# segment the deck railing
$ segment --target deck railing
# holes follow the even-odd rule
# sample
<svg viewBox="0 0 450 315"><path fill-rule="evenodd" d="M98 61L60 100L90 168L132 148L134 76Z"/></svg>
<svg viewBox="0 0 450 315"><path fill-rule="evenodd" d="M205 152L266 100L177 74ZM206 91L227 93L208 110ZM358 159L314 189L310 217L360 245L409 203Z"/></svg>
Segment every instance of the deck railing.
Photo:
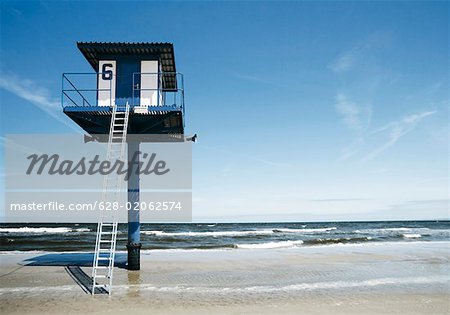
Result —
<svg viewBox="0 0 450 315"><path fill-rule="evenodd" d="M145 106L151 107L155 106L175 109L184 111L184 84L183 75L179 73L162 72L158 73L143 73L135 72L131 77L115 76L109 81L109 88L98 89L98 77L104 73L64 73L62 76L62 87L61 102L63 109L69 106L110 107L115 104L124 105L127 101L132 107Z"/></svg>

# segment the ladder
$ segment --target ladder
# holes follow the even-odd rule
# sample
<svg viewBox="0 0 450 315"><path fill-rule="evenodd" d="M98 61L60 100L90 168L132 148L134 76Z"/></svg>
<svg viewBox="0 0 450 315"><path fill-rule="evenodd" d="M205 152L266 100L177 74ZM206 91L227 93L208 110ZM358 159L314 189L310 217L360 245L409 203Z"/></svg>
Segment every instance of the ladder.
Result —
<svg viewBox="0 0 450 315"><path fill-rule="evenodd" d="M101 209L97 228L96 241L92 272L92 295L100 293L111 293L115 253L118 223L116 212L114 209L114 203L119 201L119 195L123 180L119 174L113 172L104 176L102 199L103 208ZM125 161L125 153L128 122L130 106L127 101L126 105L113 105L107 150L107 158L109 162L113 163L117 160ZM106 207L107 201L110 206L109 211Z"/></svg>

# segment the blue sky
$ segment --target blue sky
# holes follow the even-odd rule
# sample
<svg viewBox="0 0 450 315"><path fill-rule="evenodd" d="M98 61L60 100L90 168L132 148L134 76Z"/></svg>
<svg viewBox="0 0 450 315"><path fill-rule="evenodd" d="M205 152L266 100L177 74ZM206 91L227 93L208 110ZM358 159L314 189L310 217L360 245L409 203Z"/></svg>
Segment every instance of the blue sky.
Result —
<svg viewBox="0 0 450 315"><path fill-rule="evenodd" d="M418 219L449 218L449 2L443 2L179 2L27 2L1 1L0 85L1 97L1 137L13 133L72 133L78 127L61 113L60 100L61 73L66 72L92 72L91 68L76 47L76 41L161 41L174 43L178 71L185 74L187 133L199 133L199 142L193 148L193 215L195 221L276 221Z"/></svg>

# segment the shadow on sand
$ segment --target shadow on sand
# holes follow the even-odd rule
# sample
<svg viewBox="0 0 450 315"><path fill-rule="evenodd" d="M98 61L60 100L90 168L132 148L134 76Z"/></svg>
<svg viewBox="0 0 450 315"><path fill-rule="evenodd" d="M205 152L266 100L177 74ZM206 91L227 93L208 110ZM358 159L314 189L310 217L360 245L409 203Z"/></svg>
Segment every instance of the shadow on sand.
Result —
<svg viewBox="0 0 450 315"><path fill-rule="evenodd" d="M26 259L21 262L21 265L28 266L70 266L91 267L92 265L94 254L92 253L45 253L47 254L42 254ZM127 253L116 253L114 263L115 266L121 268L126 269L127 257Z"/></svg>
<svg viewBox="0 0 450 315"><path fill-rule="evenodd" d="M86 274L80 267L92 267L94 253L50 253L39 255L25 259L20 263L24 266L63 266L67 272L72 278L86 293L91 294L92 290L92 277ZM116 253L115 258L115 266L121 268L126 269L127 257L126 253ZM108 294L107 290L103 288L96 288L96 294Z"/></svg>

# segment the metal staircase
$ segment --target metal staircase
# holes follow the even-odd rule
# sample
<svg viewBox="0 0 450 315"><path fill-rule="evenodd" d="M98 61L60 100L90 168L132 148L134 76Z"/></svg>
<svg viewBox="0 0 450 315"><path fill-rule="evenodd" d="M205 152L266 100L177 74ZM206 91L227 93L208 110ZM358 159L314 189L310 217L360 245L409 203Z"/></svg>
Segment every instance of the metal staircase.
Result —
<svg viewBox="0 0 450 315"><path fill-rule="evenodd" d="M97 230L95 250L92 273L92 294L106 293L110 294L112 285L114 263L117 233L118 223L116 212L113 207L114 203L119 201L119 196L123 180L117 173L113 172L104 177L102 201L103 209L100 214ZM117 160L125 161L125 155L128 121L130 107L128 103L125 105L113 105L113 110L111 120L107 151L107 158L112 164ZM107 201L110 206L109 211L106 206Z"/></svg>

